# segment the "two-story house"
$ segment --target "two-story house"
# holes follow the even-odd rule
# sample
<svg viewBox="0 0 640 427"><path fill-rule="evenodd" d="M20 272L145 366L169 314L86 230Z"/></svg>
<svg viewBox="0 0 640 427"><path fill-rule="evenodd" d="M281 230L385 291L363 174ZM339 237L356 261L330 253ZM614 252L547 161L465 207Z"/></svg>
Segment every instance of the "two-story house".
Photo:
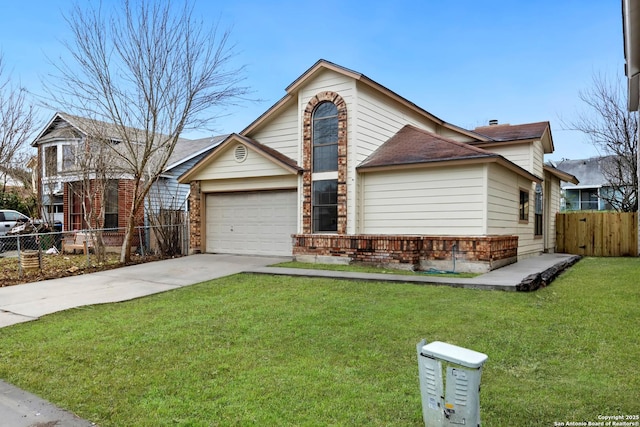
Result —
<svg viewBox="0 0 640 427"><path fill-rule="evenodd" d="M97 147L89 145L91 138L107 139L117 147L119 140L114 126L104 122L59 112L55 114L31 144L37 149L36 177L39 200L43 210L42 216L49 221L59 221L63 223L63 231L69 231L89 228L101 228L112 229L105 236L107 247L115 247L121 245L127 218L131 208L133 185L132 178L125 168L119 168L116 159L108 155L102 160L92 152ZM224 137L195 139L179 139L165 169L150 192L145 208L138 218L138 226L146 225L149 213L161 210L176 210L187 211L189 186L177 183L177 177L211 151ZM104 207L104 219L102 224L96 223L88 224L86 220L92 216L90 210L97 210ZM103 181L104 189L96 191L99 179ZM104 170L98 170L100 164L104 165Z"/></svg>
<svg viewBox="0 0 640 427"><path fill-rule="evenodd" d="M486 271L546 251L555 251L555 216L560 204L560 180L571 180L571 176L544 164L543 155L554 150L549 122L515 125L496 124L467 130L444 121L364 75L321 59L285 89L286 95L240 133L231 135L178 180L191 186L191 251L294 256L302 260L352 262L357 261L413 267L449 267L455 258L459 271Z"/></svg>

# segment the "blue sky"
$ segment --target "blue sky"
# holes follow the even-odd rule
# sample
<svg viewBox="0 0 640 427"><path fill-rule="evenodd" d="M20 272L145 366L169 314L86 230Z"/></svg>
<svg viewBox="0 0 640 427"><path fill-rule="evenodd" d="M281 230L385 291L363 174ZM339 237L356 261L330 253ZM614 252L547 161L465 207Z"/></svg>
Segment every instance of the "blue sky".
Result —
<svg viewBox="0 0 640 427"><path fill-rule="evenodd" d="M246 65L246 83L261 102L248 102L228 110L214 126L219 133L239 132L283 96L285 87L321 58L360 72L446 121L467 128L486 124L490 118L513 124L549 120L551 124L556 151L546 159L583 158L598 154L581 133L563 130L562 120L573 119L584 106L577 95L590 87L594 72L622 78L624 71L620 2L598 0L476 1L376 1L326 0L322 2L235 0L227 1L195 0L197 14L212 22L219 20L223 27L232 27L232 40L236 45L236 65ZM8 71L33 93L41 93L41 78L54 72L47 58L54 59L65 52L61 42L70 36L62 15L72 3L32 0L23 2L4 2L0 23L0 45ZM44 120L49 119L53 111L43 111Z"/></svg>

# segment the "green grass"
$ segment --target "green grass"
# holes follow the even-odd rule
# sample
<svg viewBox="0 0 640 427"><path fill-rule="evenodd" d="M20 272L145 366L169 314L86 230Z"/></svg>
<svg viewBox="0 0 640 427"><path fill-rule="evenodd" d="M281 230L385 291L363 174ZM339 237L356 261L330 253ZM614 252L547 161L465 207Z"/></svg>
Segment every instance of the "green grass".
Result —
<svg viewBox="0 0 640 427"><path fill-rule="evenodd" d="M597 421L597 415L640 414L640 341L638 337L640 290L640 259L583 259L549 287L533 293L513 293L426 286L255 275L237 275L125 303L88 307L47 316L38 321L0 329L0 377L103 426L260 426L283 425L310 426L422 426L415 346L420 339L445 341L489 354L482 378L481 409L484 426L551 425L555 422Z"/></svg>
<svg viewBox="0 0 640 427"><path fill-rule="evenodd" d="M464 273L432 272L416 271L388 268L384 268L361 264L351 264L347 265L335 264L306 263L295 261L287 261L273 266L278 267L308 269L357 272L366 273L391 274L408 275L423 275L427 274L438 277L451 277L470 278L478 276L480 274L472 273Z"/></svg>

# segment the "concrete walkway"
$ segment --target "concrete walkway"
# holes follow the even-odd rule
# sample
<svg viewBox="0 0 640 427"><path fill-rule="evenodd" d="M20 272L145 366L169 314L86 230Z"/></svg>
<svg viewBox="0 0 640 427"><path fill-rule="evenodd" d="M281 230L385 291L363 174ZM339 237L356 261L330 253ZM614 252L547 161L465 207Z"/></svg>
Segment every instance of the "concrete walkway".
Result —
<svg viewBox="0 0 640 427"><path fill-rule="evenodd" d="M457 287L491 290L518 291L532 291L547 285L564 270L579 260L579 256L563 254L543 254L541 255L525 259L515 263L472 278L440 277L427 274L421 275L380 274L336 271L273 267L265 266L251 269L247 272L266 274L276 274L293 276L320 277L342 279L365 280L452 286Z"/></svg>
<svg viewBox="0 0 640 427"><path fill-rule="evenodd" d="M285 257L264 257L229 255L200 254L186 257L154 262L83 275L0 288L0 328L23 322L32 321L44 315L82 306L124 301L170 290L241 272L250 272L264 274L282 274L294 276L317 277L442 285L472 288L502 290L534 290L547 284L565 269L577 261L579 257L561 254L546 254L521 261L517 263L471 279L387 274L374 274L268 267L274 264L289 260ZM0 380L0 424L15 427L39 427L58 426L81 427L94 425L37 397Z"/></svg>

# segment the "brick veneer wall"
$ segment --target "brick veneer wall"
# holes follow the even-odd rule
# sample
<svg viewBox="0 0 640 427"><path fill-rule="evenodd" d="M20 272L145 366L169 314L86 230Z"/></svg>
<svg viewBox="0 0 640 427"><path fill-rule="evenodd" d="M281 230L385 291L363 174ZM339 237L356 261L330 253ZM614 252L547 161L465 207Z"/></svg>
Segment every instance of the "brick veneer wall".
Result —
<svg viewBox="0 0 640 427"><path fill-rule="evenodd" d="M106 231L102 234L104 246L110 251L117 251L122 245L124 240L125 234L124 228L126 227L133 200L133 193L135 189L135 185L134 180L118 179L118 231ZM64 231L73 231L70 219L72 206L71 207L73 193L69 186L72 183L65 183L63 187L63 201ZM95 181L90 181L91 188L90 192L93 196L93 209L97 212L101 209L102 201L94 190ZM144 241L145 232L140 233L136 230L132 238L132 246L136 249L140 244L140 237ZM136 226L144 226L144 208L140 208L137 213L135 219ZM93 228L99 227L95 222L89 225Z"/></svg>
<svg viewBox="0 0 640 427"><path fill-rule="evenodd" d="M349 262L356 262L419 269L432 264L437 266L439 262L451 263L455 252L459 271L486 271L517 261L518 236L429 236L407 235L347 235L299 234L293 236L293 257L337 257Z"/></svg>
<svg viewBox="0 0 640 427"><path fill-rule="evenodd" d="M201 208L202 198L200 181L192 181L190 184L190 191L189 200L190 204L189 213L190 239L189 238L190 244L189 253L192 254L200 253L202 250L202 213Z"/></svg>
<svg viewBox="0 0 640 427"><path fill-rule="evenodd" d="M323 102L331 102L335 104L338 110L338 178L337 201L338 206L337 221L337 234L345 234L347 227L347 188L346 184L347 176L347 112L346 103L340 95L334 92L326 91L317 94L311 99L304 110L303 119L303 160L302 164L303 170L303 214L302 227L304 233L312 233L312 227L312 115L316 106Z"/></svg>

